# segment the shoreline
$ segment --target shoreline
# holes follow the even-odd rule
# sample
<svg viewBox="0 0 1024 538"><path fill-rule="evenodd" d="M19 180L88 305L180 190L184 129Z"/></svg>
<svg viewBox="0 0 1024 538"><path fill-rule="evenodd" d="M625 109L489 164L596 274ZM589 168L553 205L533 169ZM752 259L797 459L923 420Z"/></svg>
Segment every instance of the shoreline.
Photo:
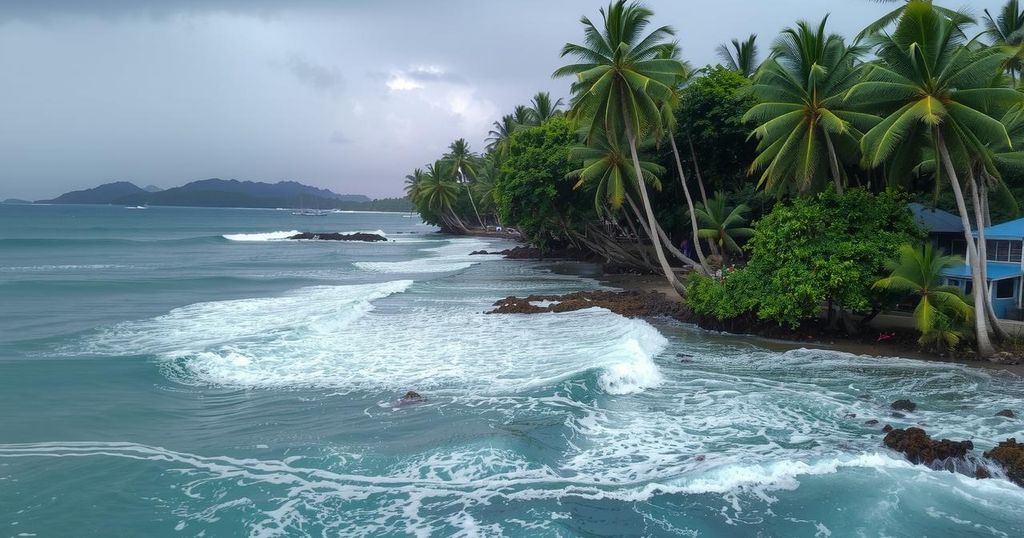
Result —
<svg viewBox="0 0 1024 538"><path fill-rule="evenodd" d="M816 349L839 352L882 359L887 358L899 358L960 365L984 370L1004 372L1020 377L1024 377L1024 365L1014 365L950 358L901 346L874 345L850 339L838 338L826 340L819 339L801 340L766 337L762 335L703 329L693 323L683 323L701 330L751 339L759 345L775 351L785 351L799 349ZM675 296L675 292L662 276L656 275L621 274L609 274L604 272L600 265L582 261L566 260L552 260L547 265L556 273L567 274L594 279L603 286L630 292L656 292L671 298Z"/></svg>

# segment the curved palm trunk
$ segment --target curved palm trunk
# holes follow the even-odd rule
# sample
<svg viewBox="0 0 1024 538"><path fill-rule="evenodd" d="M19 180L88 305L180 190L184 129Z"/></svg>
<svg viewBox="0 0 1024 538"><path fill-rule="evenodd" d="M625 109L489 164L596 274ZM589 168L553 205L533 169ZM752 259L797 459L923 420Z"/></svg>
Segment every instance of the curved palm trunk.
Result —
<svg viewBox="0 0 1024 538"><path fill-rule="evenodd" d="M633 131L631 122L627 112L628 108L624 96L622 96L623 114L627 139L629 146L641 197L648 222L649 228L653 229L657 227L657 222L650 201L645 183L643 179L643 174L638 155L636 136ZM652 235L652 241L659 264L668 282L682 299L685 295L685 286L679 281L668 262L661 241Z"/></svg>
<svg viewBox="0 0 1024 538"><path fill-rule="evenodd" d="M665 248L676 258L688 266L695 270L702 270L701 264L689 258L674 246L664 230L659 223L655 222L655 232ZM630 195L626 192L626 198L634 212L641 221L642 224L643 215L642 214ZM650 238L654 241L654 235L645 224L644 228Z"/></svg>
<svg viewBox="0 0 1024 538"><path fill-rule="evenodd" d="M827 130L823 129L824 137L826 141L829 157L831 171L837 194L843 195L844 189L838 161L832 140Z"/></svg>
<svg viewBox="0 0 1024 538"><path fill-rule="evenodd" d="M700 263L701 267L705 273L710 274L710 270L703 252L698 234L699 227L696 217L695 208L693 202L686 180L677 146L674 137L670 133L669 138L677 168L690 214L692 229L692 234L695 250Z"/></svg>
<svg viewBox="0 0 1024 538"><path fill-rule="evenodd" d="M695 174L697 178L702 200L706 208L707 206L708 200L702 176L695 151L694 145L692 141L692 137L688 136L688 143L695 170Z"/></svg>
<svg viewBox="0 0 1024 538"><path fill-rule="evenodd" d="M992 355L995 351L990 339L990 331L986 309L985 298L987 287L980 269L984 262L979 258L979 253L973 236L963 193L946 145L940 131L936 129L935 134L940 155L952 187L964 230L970 269L971 267L975 314L975 326L977 351L979 355L983 357Z"/></svg>
<svg viewBox="0 0 1024 538"><path fill-rule="evenodd" d="M982 279L986 283L984 300L985 304L985 315L992 328L997 340L1002 341L1006 340L1009 336L1002 328L993 308L991 296L992 291L988 285L987 270L987 241L985 235L985 222L979 186L973 171L968 176L978 236L978 248Z"/></svg>

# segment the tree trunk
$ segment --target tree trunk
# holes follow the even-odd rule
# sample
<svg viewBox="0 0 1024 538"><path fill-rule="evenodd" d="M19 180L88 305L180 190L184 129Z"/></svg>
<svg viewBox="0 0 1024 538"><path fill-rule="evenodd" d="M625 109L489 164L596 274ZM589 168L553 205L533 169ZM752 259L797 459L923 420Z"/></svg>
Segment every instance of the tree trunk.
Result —
<svg viewBox="0 0 1024 538"><path fill-rule="evenodd" d="M669 252L680 261L695 270L702 271L701 265L689 258L673 245L671 241L659 223L655 222L655 229L653 230L662 243ZM626 198L638 219L643 217L630 195L626 192ZM651 234L652 241L656 238Z"/></svg>
<svg viewBox="0 0 1024 538"><path fill-rule="evenodd" d="M995 351L990 339L990 331L986 313L984 295L987 288L981 273L980 268L983 261L979 259L979 253L972 232L965 201L955 169L940 131L935 129L936 140L943 166L946 170L954 195L963 226L972 278L975 313L974 317L976 343L978 355L982 357L991 356Z"/></svg>
<svg viewBox="0 0 1024 538"><path fill-rule="evenodd" d="M625 128L638 185L650 229L656 228L657 222L651 205L638 155L636 135L633 131L632 123L628 115L628 109L624 94L622 97L622 111ZM668 282L682 299L685 295L685 286L679 281L668 262L661 244L657 237L651 236L659 264Z"/></svg>
<svg viewBox="0 0 1024 538"><path fill-rule="evenodd" d="M478 211L474 200L472 196L471 188L470 183L466 181L466 177L464 173L460 167L459 172L466 187L468 197L470 201L475 214L482 229L486 232L487 228L482 219Z"/></svg>
<svg viewBox="0 0 1024 538"><path fill-rule="evenodd" d="M985 234L984 213L981 190L975 175L972 170L968 176L978 236L977 241L977 248L979 253L980 269L983 280L986 284L985 291L985 309L984 313L998 341L1005 341L1009 336L1002 328L994 311L991 295L992 291L988 284L987 271L987 242Z"/></svg>
<svg viewBox="0 0 1024 538"><path fill-rule="evenodd" d="M692 137L688 136L688 143L691 153L691 157L694 164L695 174L697 178L702 200L706 208L709 200L708 199L696 154L694 145L692 141Z"/></svg>
<svg viewBox="0 0 1024 538"><path fill-rule="evenodd" d="M834 146L827 130L823 129L829 155L829 159L831 171L837 194L843 195L844 190L839 165Z"/></svg>
<svg viewBox="0 0 1024 538"><path fill-rule="evenodd" d="M692 236L693 242L698 259L703 270L706 274L710 274L711 272L703 252L698 234L699 227L696 216L694 204L687 184L676 142L674 137L670 133L669 138L681 183L689 210L692 228Z"/></svg>

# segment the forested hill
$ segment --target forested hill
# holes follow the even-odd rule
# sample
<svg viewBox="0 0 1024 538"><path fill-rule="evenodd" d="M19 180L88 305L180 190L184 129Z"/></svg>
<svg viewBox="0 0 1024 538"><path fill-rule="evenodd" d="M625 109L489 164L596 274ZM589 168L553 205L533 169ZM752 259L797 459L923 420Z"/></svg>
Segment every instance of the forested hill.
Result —
<svg viewBox="0 0 1024 538"><path fill-rule="evenodd" d="M191 182L181 186L155 192L150 188L143 189L129 182L118 182L101 185L94 188L66 193L54 199L37 201L41 203L186 206L205 207L289 208L401 211L408 211L412 207L404 198L373 200L363 195L342 194L292 181L273 183L215 179L217 178Z"/></svg>

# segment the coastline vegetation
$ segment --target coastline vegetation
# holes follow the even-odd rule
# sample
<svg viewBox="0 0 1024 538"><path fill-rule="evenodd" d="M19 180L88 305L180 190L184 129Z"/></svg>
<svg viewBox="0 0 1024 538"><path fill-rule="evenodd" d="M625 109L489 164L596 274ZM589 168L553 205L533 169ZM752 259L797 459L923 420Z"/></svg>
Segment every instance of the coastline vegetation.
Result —
<svg viewBox="0 0 1024 538"><path fill-rule="evenodd" d="M882 311L912 299L922 345L945 349L970 340L980 356L992 355L1006 340L987 294L975 292L970 299L946 287L938 273L956 261L930 247L906 205L912 200L947 210L960 217L973 289L987 289L985 225L1018 215L1017 197L1024 195L1024 96L1020 89L1024 60L1024 14L1017 0L979 19L928 0L907 0L851 38L830 32L828 17L785 27L762 57L757 35L719 47L722 64L696 69L682 58L672 26L655 24L655 13L639 3L614 0L594 18L581 17L582 41L566 43L561 52L567 63L552 75L570 80L567 102L542 92L493 123L484 153L474 153L464 139L457 140L439 160L407 176L406 194L424 219L450 233L471 233L496 227L513 228L540 249L571 248L611 263L662 276L696 314L723 322L773 323L792 327L825 316L828 327L854 334Z"/></svg>

